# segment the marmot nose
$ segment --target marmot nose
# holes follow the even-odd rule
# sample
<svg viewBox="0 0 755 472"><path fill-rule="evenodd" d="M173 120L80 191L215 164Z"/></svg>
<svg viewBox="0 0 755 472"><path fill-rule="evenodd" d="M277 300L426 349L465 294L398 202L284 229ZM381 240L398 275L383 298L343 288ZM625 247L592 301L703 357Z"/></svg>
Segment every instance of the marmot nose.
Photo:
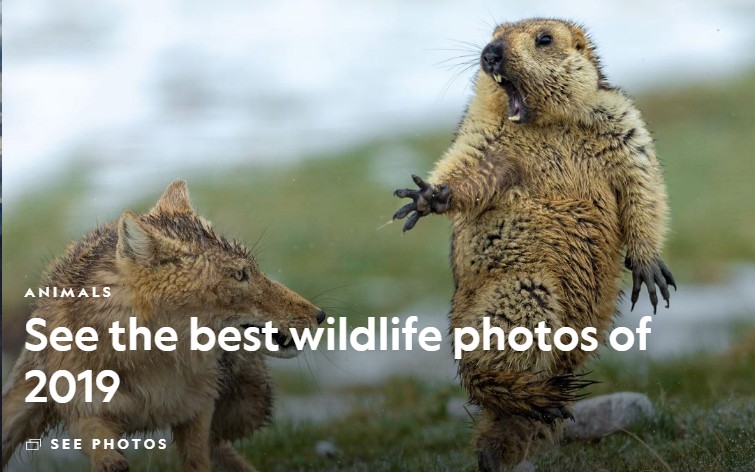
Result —
<svg viewBox="0 0 755 472"><path fill-rule="evenodd" d="M318 324L320 324L324 321L326 317L326 313L322 310L319 310L316 315L316 319Z"/></svg>
<svg viewBox="0 0 755 472"><path fill-rule="evenodd" d="M489 43L483 50L481 55L481 59L483 64L487 69L489 71L493 70L495 66L499 65L503 59L503 48L501 44L497 43Z"/></svg>

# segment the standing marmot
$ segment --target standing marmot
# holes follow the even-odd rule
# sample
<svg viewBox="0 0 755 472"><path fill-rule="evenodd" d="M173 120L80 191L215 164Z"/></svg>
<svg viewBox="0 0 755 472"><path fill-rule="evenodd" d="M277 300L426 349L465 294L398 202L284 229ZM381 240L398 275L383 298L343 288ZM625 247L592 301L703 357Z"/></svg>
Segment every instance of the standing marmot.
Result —
<svg viewBox="0 0 755 472"><path fill-rule="evenodd" d="M473 96L455 139L426 182L414 175L419 190L399 189L394 194L414 200L400 209L393 218L409 217L403 230L411 229L421 217L433 213L447 213L453 221L452 260L455 289L450 317L451 328L472 326L481 331L484 316L507 333L517 325L533 330L541 320L554 331L565 325L578 331L587 326L596 327L601 340L612 320L620 290L622 246L626 247L626 265L633 273L632 303L636 302L642 282L646 284L654 309L658 302L656 284L667 303L674 278L659 256L666 228L667 212L665 188L651 138L637 109L623 93L607 84L593 46L582 29L571 22L546 19L535 19L499 25L481 55L481 72L477 76ZM542 351L535 345L527 351L480 349L464 353L457 368L472 401L482 406L476 443L481 471L498 471L549 445L560 433L562 420L570 416L565 407L588 382L574 374L590 354L581 349Z"/></svg>

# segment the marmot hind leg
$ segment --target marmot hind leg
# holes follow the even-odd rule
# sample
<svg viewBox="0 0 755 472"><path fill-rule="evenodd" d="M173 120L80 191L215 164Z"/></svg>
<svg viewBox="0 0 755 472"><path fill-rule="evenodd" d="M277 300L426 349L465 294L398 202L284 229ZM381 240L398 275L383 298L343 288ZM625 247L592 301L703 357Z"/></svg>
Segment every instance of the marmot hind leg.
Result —
<svg viewBox="0 0 755 472"><path fill-rule="evenodd" d="M521 326L532 333L541 321L554 332L563 326L563 316L552 285L548 281L534 275L516 274L495 281L462 297L457 291L451 316L453 328L472 327L479 333L480 343L474 351L462 352L458 365L460 377L472 401L500 415L516 415L546 422L570 417L564 406L580 397L577 391L593 383L569 372L574 354L560 351L553 346L550 350L540 349L534 335L528 349L519 351L512 348L509 341L512 330ZM489 320L489 332L486 336L484 318ZM490 337L489 349L485 349L484 339ZM520 345L523 341L519 335L517 339Z"/></svg>
<svg viewBox="0 0 755 472"><path fill-rule="evenodd" d="M487 410L483 410L477 423L477 435L475 439L475 444L478 456L478 467L481 472L502 472L510 470L518 463L536 454L550 449L560 442L563 430L563 422L559 420L549 423L533 421L520 416L497 416Z"/></svg>
<svg viewBox="0 0 755 472"><path fill-rule="evenodd" d="M534 335L530 348L519 352L509 345L509 333L517 326L533 331L542 320L553 332L564 325L561 310L552 285L548 281L533 275L512 274L469 293L464 297L457 292L452 313L452 328L473 326L480 334L480 344L475 350L462 353L458 368L462 382L472 401L482 407L483 415L479 424L477 444L481 470L498 472L553 444L564 420L572 417L566 406L581 397L579 390L593 383L569 371L569 354L555 349L540 349ZM498 335L490 335L490 349L484 349L485 328L484 317L489 319L491 334L493 328L500 328L504 332L502 349L498 348Z"/></svg>

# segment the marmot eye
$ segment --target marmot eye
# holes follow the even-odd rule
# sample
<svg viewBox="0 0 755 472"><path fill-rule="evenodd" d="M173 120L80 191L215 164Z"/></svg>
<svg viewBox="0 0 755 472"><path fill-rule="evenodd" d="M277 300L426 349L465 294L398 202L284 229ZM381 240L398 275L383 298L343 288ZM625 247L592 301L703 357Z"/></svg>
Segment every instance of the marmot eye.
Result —
<svg viewBox="0 0 755 472"><path fill-rule="evenodd" d="M552 43L552 36L548 34L542 34L536 38L536 45L539 46L543 46L548 45Z"/></svg>
<svg viewBox="0 0 755 472"><path fill-rule="evenodd" d="M232 277L238 281L241 282L247 281L249 277L246 269L239 269L241 270L237 270L232 273Z"/></svg>

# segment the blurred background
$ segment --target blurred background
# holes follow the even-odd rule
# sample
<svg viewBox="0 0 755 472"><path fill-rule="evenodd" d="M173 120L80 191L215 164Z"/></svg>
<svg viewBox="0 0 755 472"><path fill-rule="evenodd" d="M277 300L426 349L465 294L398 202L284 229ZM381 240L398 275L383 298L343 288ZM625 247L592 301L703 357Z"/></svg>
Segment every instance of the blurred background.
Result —
<svg viewBox="0 0 755 472"><path fill-rule="evenodd" d="M593 369L603 383L595 392L634 388L671 401L664 411L674 420L655 427L659 449L669 445L690 406L744 405L753 413L752 343L755 308L755 164L755 4L748 0L696 1L471 1L360 1L312 0L202 2L193 0L155 2L34 0L3 4L3 104L4 108L2 338L4 379L24 341L24 323L31 310L25 289L36 286L46 264L96 224L116 218L123 210L146 211L173 178L187 179L195 207L223 232L252 244L259 239L258 261L264 270L337 316L347 316L351 327L363 324L367 316L420 315L420 325L444 328L452 289L448 260L450 227L445 219L423 220L414 231L402 236L399 224L386 224L401 203L390 192L411 184L410 173L425 174L449 144L470 92L477 57L496 23L535 16L571 18L589 27L610 80L635 97L656 139L671 197L672 229L664 255L680 283L669 310L659 308L647 352L605 353ZM298 459L252 448L255 461L269 471L296 466L318 469L376 470L378 462L391 469L399 456L408 469L462 470L474 462L468 447L469 418L456 407L464 397L456 385L450 351L439 353L310 353L296 361L273 363L280 393L279 422L259 439L270 451L299 440L309 453ZM642 304L631 313L624 302L618 324L632 327L651 310L643 292ZM337 452L317 455L310 442L328 441ZM384 426L381 442L372 436ZM749 460L740 452L730 460ZM428 455L413 454L412 444Z"/></svg>

